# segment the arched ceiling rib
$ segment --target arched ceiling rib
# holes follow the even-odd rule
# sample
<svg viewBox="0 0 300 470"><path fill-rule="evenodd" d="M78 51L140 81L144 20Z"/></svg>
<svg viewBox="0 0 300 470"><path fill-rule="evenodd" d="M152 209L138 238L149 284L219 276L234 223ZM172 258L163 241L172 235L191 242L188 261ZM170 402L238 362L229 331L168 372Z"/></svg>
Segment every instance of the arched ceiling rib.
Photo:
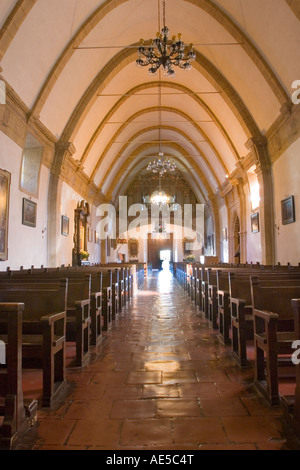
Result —
<svg viewBox="0 0 300 470"><path fill-rule="evenodd" d="M198 139L204 139L204 142L210 146L215 155L215 160L217 160L214 164L220 176L219 178L215 174L215 171L208 160L204 155L205 152L201 151L201 145L197 144L197 153L204 158L206 163L210 169L211 173L213 173L215 178L221 183L220 178L224 179L225 175L228 174L228 169L225 165L220 155L203 131L196 123L191 123L196 132L199 136ZM153 108L144 109L130 117L124 124L119 127L117 132L113 136L103 152L101 152L101 155L95 167L91 176L93 180L93 175L97 172L101 165L101 163L112 146L118 139L123 130L131 124L135 124L134 121L146 114L157 113L160 108L155 107ZM171 108L161 108L162 112L169 112L173 115L174 114L180 116L188 122L189 116L182 112ZM142 129L146 130L147 121L141 121ZM161 128L162 130L167 127L163 124ZM189 137L189 142L193 137ZM157 130L161 129L158 125ZM182 134L184 132L178 130ZM84 166L84 161L81 162Z"/></svg>
<svg viewBox="0 0 300 470"><path fill-rule="evenodd" d="M108 199L116 200L119 195L124 194L131 183L141 170L144 170L146 165L151 159L151 155L149 155L149 150L152 146L148 144L144 144L137 148L132 157L123 163L114 178L107 195ZM175 160L182 175L186 179L188 184L194 189L199 202L205 203L212 194L210 187L205 177L199 168L191 165L190 157L186 154L184 150L180 145L174 143L168 147L168 154ZM184 158L177 159L177 155L183 156ZM120 177L125 174L127 178L122 178Z"/></svg>
<svg viewBox="0 0 300 470"><path fill-rule="evenodd" d="M158 124L157 98L155 89L159 86L158 80L146 77L147 71L134 69L137 42L142 35L146 39L155 36L157 28L157 0L51 0L2 0L0 7L0 23L4 25L0 33L0 57L3 77L42 123L62 142L73 142L77 151L74 156L86 170L88 176L106 187L120 171L121 153L128 159L141 146L138 137L144 131L155 147L155 130ZM235 169L235 164L248 153L244 143L251 137L260 137L278 117L282 105L290 102L289 88L299 63L300 38L296 4L294 0L190 0L167 0L167 24L173 34L181 30L185 43L194 42L197 58L190 73L177 72L175 81L163 78L161 85L164 91L184 92L184 97L170 94L162 103L162 117L173 121L163 125L163 139L178 139L182 152L175 156L179 163L185 160L198 176L213 193L224 177ZM153 102L147 97L138 104L136 96L142 92L153 91ZM191 157L193 150L204 156L204 161ZM123 146L114 142L119 138L132 144ZM133 163L126 168L140 168ZM138 122L142 116L146 123ZM141 155L135 154L138 162ZM106 193L113 194L108 187Z"/></svg>
<svg viewBox="0 0 300 470"><path fill-rule="evenodd" d="M116 155L112 162L108 157L100 168L100 163L95 170L94 177L97 184L102 187L109 175L113 175L118 162L122 158L129 158L134 153L136 145L139 145L139 138L141 137L154 141L157 135L158 128L157 126L153 127L144 128L137 133L126 143L120 148L119 153L115 149L112 153ZM197 152L200 156L201 153L197 145L189 141L189 137L183 132L170 126L162 126L162 135L161 148L163 152L167 144L182 142L181 147L184 151L184 153L190 155ZM207 175L206 178L210 187L214 189L210 192L215 192L218 187L218 180L214 171L205 157L201 158L195 159L193 157L189 157L194 163L195 168L198 166Z"/></svg>
<svg viewBox="0 0 300 470"><path fill-rule="evenodd" d="M209 121L211 118L211 122L216 124L220 132L223 136L228 145L232 151L233 155L237 160L239 155L234 145L224 127L213 112L198 95L194 94L191 90L179 84L170 82L154 82L140 85L130 90L126 91L113 107L110 107L109 112L106 114L93 134L80 159L83 165L91 149L101 134L101 133L105 127L106 123L110 121L121 106L125 104L129 99L143 91L145 91L145 95L143 98L145 101L147 93L151 93L148 89L161 86L162 90L162 96L165 100L167 95L163 95L164 88L171 89L172 94L172 89L183 94L180 98L184 95L185 100L192 99L197 103L199 120L201 119L202 115L199 111L199 106L204 109L205 113L204 114L205 120ZM186 113L185 115L185 119L190 119L191 123L195 125L191 114L189 117ZM172 99L172 103L174 103L174 96L171 95ZM128 124L128 118L123 122ZM157 100L154 93L153 100ZM76 139L74 143L77 148ZM145 112L143 109L138 112ZM204 122L202 122L199 127L204 124ZM248 137L245 135L244 140ZM130 110L133 108L130 105ZM157 89L157 96L159 92Z"/></svg>

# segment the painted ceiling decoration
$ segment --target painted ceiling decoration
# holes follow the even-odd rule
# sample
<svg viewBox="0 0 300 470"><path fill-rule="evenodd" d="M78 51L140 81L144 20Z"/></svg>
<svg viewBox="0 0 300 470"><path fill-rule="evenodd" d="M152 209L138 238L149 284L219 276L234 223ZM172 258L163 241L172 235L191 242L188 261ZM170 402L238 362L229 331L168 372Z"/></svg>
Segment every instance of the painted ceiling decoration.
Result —
<svg viewBox="0 0 300 470"><path fill-rule="evenodd" d="M72 142L74 149L73 159L79 170L84 172L90 182L94 182L108 199L115 200L160 151L175 163L183 178L194 184L198 199L203 202L220 191L221 186L243 161L249 152L247 142L252 138L261 139L278 118L283 107L291 105L291 85L298 77L300 35L294 40L299 29L299 10L289 0L145 0L0 0L0 41L1 77L14 91L30 111L30 115L43 124L58 143ZM147 40L164 26L159 14L165 2L167 10L167 23L170 31L180 31L188 54L189 45L193 44L192 68L187 72L176 66L175 77L164 75L149 76L146 67L138 68L136 64L141 36ZM182 43L177 47L184 51Z"/></svg>

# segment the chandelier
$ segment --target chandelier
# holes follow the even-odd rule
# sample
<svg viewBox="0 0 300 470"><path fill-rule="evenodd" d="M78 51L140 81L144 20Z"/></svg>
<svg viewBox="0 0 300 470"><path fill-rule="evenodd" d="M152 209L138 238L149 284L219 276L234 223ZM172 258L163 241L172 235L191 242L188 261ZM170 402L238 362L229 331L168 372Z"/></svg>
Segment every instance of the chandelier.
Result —
<svg viewBox="0 0 300 470"><path fill-rule="evenodd" d="M196 59L196 55L193 49L193 44L190 44L190 50L186 53L186 46L181 39L181 34L172 37L172 40L169 40L169 30L166 23L165 0L163 3L163 22L164 26L161 31L161 33L158 32L155 40L150 40L150 46L146 47L143 39L141 39L141 44L138 50L139 57L136 61L136 65L143 67L149 66L149 75L155 75L158 69L163 68L165 75L171 77L175 76L174 66L177 66L184 70L191 70L191 62Z"/></svg>
<svg viewBox="0 0 300 470"><path fill-rule="evenodd" d="M154 192L151 197L151 204L160 205L166 205L170 203L171 199L164 191L159 190Z"/></svg>
<svg viewBox="0 0 300 470"><path fill-rule="evenodd" d="M174 172L177 168L176 163L168 158L166 159L162 157L164 157L164 153L160 152L159 155L159 159L154 161L150 162L147 168L147 170L157 174L157 173L161 176L168 172Z"/></svg>
<svg viewBox="0 0 300 470"><path fill-rule="evenodd" d="M159 82L158 104L159 120L158 133L159 133L158 137L159 145L159 154L158 159L153 161L148 164L147 170L159 175L161 178L165 173L170 172L174 172L177 168L176 163L168 158L164 158L164 154L161 149L161 132L162 118L161 83Z"/></svg>

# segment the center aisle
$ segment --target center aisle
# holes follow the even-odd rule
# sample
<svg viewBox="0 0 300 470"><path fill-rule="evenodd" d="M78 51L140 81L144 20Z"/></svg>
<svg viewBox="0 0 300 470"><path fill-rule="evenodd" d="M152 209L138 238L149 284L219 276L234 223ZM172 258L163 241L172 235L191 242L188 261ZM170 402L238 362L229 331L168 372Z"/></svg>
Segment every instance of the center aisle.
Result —
<svg viewBox="0 0 300 470"><path fill-rule="evenodd" d="M68 371L68 380L71 384L70 392L57 410L39 410L38 427L30 432L27 442L34 449L62 449L149 450L250 449L295 449L299 443L281 418L281 409L269 408L252 389L253 369L241 371L232 361L229 350L220 344L214 333L169 272L152 273L145 281L145 285L113 324L113 328L97 351L97 356L87 367Z"/></svg>

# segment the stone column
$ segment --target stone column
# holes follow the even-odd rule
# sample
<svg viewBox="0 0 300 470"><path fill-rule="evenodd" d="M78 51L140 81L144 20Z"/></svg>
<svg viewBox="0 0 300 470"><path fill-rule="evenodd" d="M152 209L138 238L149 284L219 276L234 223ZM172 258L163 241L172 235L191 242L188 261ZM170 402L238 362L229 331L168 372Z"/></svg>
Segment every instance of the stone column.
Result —
<svg viewBox="0 0 300 470"><path fill-rule="evenodd" d="M256 172L258 179L260 190L260 226L262 250L262 264L272 265L275 264L275 238L274 211L273 188L272 172L268 148L267 138L262 136L260 139L252 138L248 141L247 146L251 151L254 157L256 166Z"/></svg>

